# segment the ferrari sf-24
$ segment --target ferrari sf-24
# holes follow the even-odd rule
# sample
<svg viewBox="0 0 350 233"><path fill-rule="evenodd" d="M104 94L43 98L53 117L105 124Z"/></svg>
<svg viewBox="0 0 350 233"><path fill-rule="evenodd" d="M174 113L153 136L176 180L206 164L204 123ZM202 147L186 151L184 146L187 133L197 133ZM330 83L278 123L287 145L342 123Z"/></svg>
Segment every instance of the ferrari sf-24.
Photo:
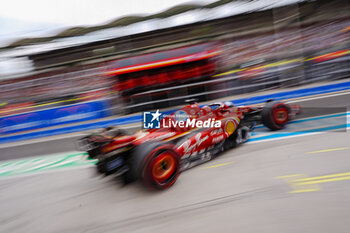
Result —
<svg viewBox="0 0 350 233"><path fill-rule="evenodd" d="M80 139L78 143L80 148L88 153L89 158L97 160L96 166L97 172L106 175L115 175L122 178L123 182L128 183L139 180L143 182L148 188L161 190L169 188L175 183L182 171L213 159L222 152L246 142L249 138L251 132L257 124L262 124L273 131L280 130L300 112L300 107L296 105L289 105L281 102L267 101L264 106L235 106L230 102L214 103L200 107L198 103L193 102L169 115L162 118L162 127L156 128L144 129L130 135L115 127L108 127L103 130ZM187 121L191 124L179 124L175 121ZM207 127L203 127L208 120L214 122Z"/></svg>

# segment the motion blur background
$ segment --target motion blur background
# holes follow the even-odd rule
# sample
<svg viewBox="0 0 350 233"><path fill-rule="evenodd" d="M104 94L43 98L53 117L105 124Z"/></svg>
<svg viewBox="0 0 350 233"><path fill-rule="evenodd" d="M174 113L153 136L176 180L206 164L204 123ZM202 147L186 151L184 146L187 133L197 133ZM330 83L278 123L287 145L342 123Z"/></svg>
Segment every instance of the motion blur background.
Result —
<svg viewBox="0 0 350 233"><path fill-rule="evenodd" d="M134 14L121 17L116 13L108 22L89 26L79 26L67 28L35 37L1 38L0 51L0 134L4 135L34 129L128 114L150 109L167 108L183 104L184 100L195 97L202 101L278 88L293 87L318 82L349 78L350 8L348 1L344 0L327 1L323 0L306 1L300 0L260 0L250 1L220 0L218 1L185 1L181 4L170 7L166 5L162 6L169 9L149 14ZM6 25L5 19L0 17L0 25Z"/></svg>

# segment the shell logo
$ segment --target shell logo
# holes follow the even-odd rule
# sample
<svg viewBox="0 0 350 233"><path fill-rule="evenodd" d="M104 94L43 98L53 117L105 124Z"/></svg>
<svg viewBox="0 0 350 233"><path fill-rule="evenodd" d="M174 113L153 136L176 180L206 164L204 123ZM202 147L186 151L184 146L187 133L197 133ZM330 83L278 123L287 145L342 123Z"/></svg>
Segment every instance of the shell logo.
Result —
<svg viewBox="0 0 350 233"><path fill-rule="evenodd" d="M227 121L225 125L225 130L228 134L229 135L230 135L235 131L236 127L236 126L233 121Z"/></svg>

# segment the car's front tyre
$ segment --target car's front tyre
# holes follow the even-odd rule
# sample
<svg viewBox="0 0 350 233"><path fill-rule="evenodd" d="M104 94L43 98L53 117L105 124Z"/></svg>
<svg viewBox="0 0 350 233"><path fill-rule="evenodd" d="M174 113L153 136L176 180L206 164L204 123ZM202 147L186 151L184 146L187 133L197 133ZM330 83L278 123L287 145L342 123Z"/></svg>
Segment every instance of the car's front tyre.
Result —
<svg viewBox="0 0 350 233"><path fill-rule="evenodd" d="M283 103L277 102L268 102L264 107L261 114L262 118L262 123L268 128L274 131L277 130L283 129L288 122L289 120L289 116L290 110L289 106Z"/></svg>

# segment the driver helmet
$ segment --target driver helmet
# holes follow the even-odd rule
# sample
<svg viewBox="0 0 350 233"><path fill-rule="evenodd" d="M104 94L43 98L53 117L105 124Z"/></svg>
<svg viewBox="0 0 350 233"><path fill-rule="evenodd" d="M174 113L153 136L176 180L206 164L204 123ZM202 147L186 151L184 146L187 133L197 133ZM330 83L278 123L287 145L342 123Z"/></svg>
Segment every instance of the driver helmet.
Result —
<svg viewBox="0 0 350 233"><path fill-rule="evenodd" d="M213 111L212 110L207 104L206 106L204 106L200 109L199 116L203 116L208 114Z"/></svg>
<svg viewBox="0 0 350 233"><path fill-rule="evenodd" d="M235 105L230 101L225 101L224 104L228 107L234 107Z"/></svg>

